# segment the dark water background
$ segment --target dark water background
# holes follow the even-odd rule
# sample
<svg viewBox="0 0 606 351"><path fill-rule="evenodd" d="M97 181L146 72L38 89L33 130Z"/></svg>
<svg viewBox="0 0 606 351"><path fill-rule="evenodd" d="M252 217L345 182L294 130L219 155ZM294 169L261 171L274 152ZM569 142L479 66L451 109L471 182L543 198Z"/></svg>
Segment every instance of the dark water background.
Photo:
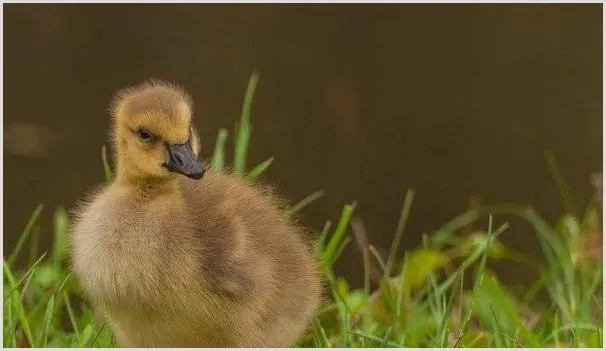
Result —
<svg viewBox="0 0 606 351"><path fill-rule="evenodd" d="M386 250L394 232L406 188L415 188L416 195L403 246L419 245L422 232L431 231L466 209L470 195L480 196L485 204L505 201L534 206L551 221L565 209L542 153L552 149L580 206L591 195L590 174L602 169L602 5L288 5L28 5L4 4L4 247L11 249L37 202L47 205L41 222L41 243L47 249L51 243L51 211L60 204L68 207L103 176L99 149L106 141L108 99L116 89L153 77L178 81L194 96L196 122L201 130L206 156L210 155L219 126L232 130L241 108L245 86L253 69L261 74L252 116L254 126L250 161L255 164L272 155L277 159L265 177L293 202L321 188L328 195L304 211L305 223L318 230L326 219L337 219L343 204L358 199L358 211L375 245ZM540 254L537 241L529 227L517 221L503 237L506 244L526 252ZM338 268L359 285L361 261L353 245L344 255ZM522 284L530 278L515 266L503 268L505 278Z"/></svg>

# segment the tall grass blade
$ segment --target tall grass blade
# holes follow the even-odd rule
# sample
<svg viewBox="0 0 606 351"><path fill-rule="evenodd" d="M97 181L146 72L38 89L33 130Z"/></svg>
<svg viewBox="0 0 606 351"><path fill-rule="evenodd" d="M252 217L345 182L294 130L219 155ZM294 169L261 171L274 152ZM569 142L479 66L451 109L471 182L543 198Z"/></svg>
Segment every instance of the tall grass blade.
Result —
<svg viewBox="0 0 606 351"><path fill-rule="evenodd" d="M44 327L41 339L39 343L42 347L46 347L48 343L48 338L49 332L51 328L52 317L54 313L55 301L55 296L53 295L49 298L44 318Z"/></svg>
<svg viewBox="0 0 606 351"><path fill-rule="evenodd" d="M448 347L448 343L449 321L453 313L455 307L455 303L457 294L453 290L448 299L448 301L444 309L443 317L440 326L439 330L442 330L440 342L441 347L445 348ZM432 272L432 276L434 275Z"/></svg>
<svg viewBox="0 0 606 351"><path fill-rule="evenodd" d="M101 153L103 166L105 178L107 182L110 182L113 178L113 174L110 166L108 161L107 150L106 145L103 145L101 149Z"/></svg>
<svg viewBox="0 0 606 351"><path fill-rule="evenodd" d="M52 250L52 260L55 267L59 267L63 260L66 259L69 253L68 242L68 219L66 211L60 206L55 212L53 217L54 227L54 240Z"/></svg>
<svg viewBox="0 0 606 351"><path fill-rule="evenodd" d="M81 348L86 347L93 333L93 328L92 324L88 324L84 329L80 335L78 339L77 347Z"/></svg>
<svg viewBox="0 0 606 351"><path fill-rule="evenodd" d="M225 147L226 141L228 137L228 132L225 128L221 128L218 132L216 143L211 161L211 170L218 172L224 170L225 164Z"/></svg>
<svg viewBox="0 0 606 351"><path fill-rule="evenodd" d="M481 288L483 282L486 266L486 262L488 257L488 253L491 247L492 240L493 234L492 230L493 222L492 216L489 216L489 223L487 235L485 243L483 247L483 251L479 266L477 271L467 312L467 315L464 321L462 331L465 330L471 318L472 312L473 314L474 303L480 288Z"/></svg>
<svg viewBox="0 0 606 351"><path fill-rule="evenodd" d="M386 277L386 265L384 261L381 256L381 255L378 251L373 245L369 245L369 251L374 257L376 261L379 265L383 274L384 277Z"/></svg>
<svg viewBox="0 0 606 351"><path fill-rule="evenodd" d="M485 272L485 268L489 250L490 250L493 234L492 228L493 224L492 215L489 215L489 222L487 236L484 245L478 246L476 253L481 254L481 259L479 267L477 271L469 302L467 308L467 312L463 321L463 323L459 330L460 333L458 338L453 347L457 347L469 324L473 313L474 304L483 282Z"/></svg>
<svg viewBox="0 0 606 351"><path fill-rule="evenodd" d="M103 332L106 327L107 323L107 321L104 321L101 327L96 334L91 344L92 347L96 347L96 345L102 332Z"/></svg>
<svg viewBox="0 0 606 351"><path fill-rule="evenodd" d="M233 167L235 175L242 176L245 174L246 166L246 160L251 133L250 116L255 91L258 81L258 75L255 71L250 77L246 91L240 120L237 131L235 142L235 148L234 163Z"/></svg>
<svg viewBox="0 0 606 351"><path fill-rule="evenodd" d="M6 301L6 298L3 306L5 313L3 323L3 346L7 347L7 342L9 343L8 347L16 347L15 332L16 334L16 326L15 317L13 311L15 303L13 298L11 301Z"/></svg>
<svg viewBox="0 0 606 351"><path fill-rule="evenodd" d="M312 325L314 329L314 335L319 337L318 338L317 343L315 346L319 348L330 348L332 347L330 342L327 336L325 331L317 317L314 317L312 321Z"/></svg>
<svg viewBox="0 0 606 351"><path fill-rule="evenodd" d="M581 305L581 310L586 311L592 311L591 306L592 298L595 297L596 290L602 285L603 279L603 272L601 267L599 267L595 274L595 275L587 290L583 295L583 299Z"/></svg>
<svg viewBox="0 0 606 351"><path fill-rule="evenodd" d="M336 252L329 265L333 265L339 259L347 245L350 243L351 239L350 237L345 237L343 241L341 243Z"/></svg>
<svg viewBox="0 0 606 351"><path fill-rule="evenodd" d="M518 308L509 303L509 301L506 297L502 289L497 281L494 276L490 276L492 277L487 281L495 286L495 295L494 297L495 301L498 301L500 309L506 313L510 319L514 324L517 330L528 345L530 347L540 347L540 344L537 339L533 332L529 329L521 318L518 312Z"/></svg>
<svg viewBox="0 0 606 351"><path fill-rule="evenodd" d="M332 224L330 220L326 221L324 226L318 238L315 243L314 248L314 254L317 259L320 259L321 256L324 251L327 236Z"/></svg>
<svg viewBox="0 0 606 351"><path fill-rule="evenodd" d="M60 296L62 293L66 285L72 277L73 276L73 272L69 272L62 281L59 285L57 289L54 291L52 295L56 296Z"/></svg>
<svg viewBox="0 0 606 351"><path fill-rule="evenodd" d="M404 202L395 234L392 243L386 266L386 275L390 276L392 271L393 266L397 252L400 246L401 241L406 224L414 197L414 190L408 188L405 198Z"/></svg>
<svg viewBox="0 0 606 351"><path fill-rule="evenodd" d="M22 328L27 341L30 347L36 347L35 341L32 334L29 322L26 316L25 311L21 299L16 299L20 302L17 307L17 312L19 321ZM15 289L16 285L14 276L6 260L3 260L3 264L4 276L8 283L11 290Z"/></svg>
<svg viewBox="0 0 606 351"><path fill-rule="evenodd" d="M21 284L28 279L29 279L29 277L33 275L33 273L40 262L46 257L46 253L43 253L28 269L26 272L17 283L12 286L8 293L4 296L4 299L10 298L18 289Z"/></svg>
<svg viewBox="0 0 606 351"><path fill-rule="evenodd" d="M503 335L504 333L501 327L493 307L490 304L489 307L491 314L493 318L495 340L497 349L498 348L502 348L506 346L503 339Z"/></svg>
<svg viewBox="0 0 606 351"><path fill-rule="evenodd" d="M13 251L8 258L7 263L9 267L13 267L16 260L25 242L28 238L32 232L39 217L44 207L44 204L39 204L35 209L29 219L26 225L17 242Z"/></svg>
<svg viewBox="0 0 606 351"><path fill-rule="evenodd" d="M335 231L327 244L326 248L322 254L321 262L323 267L329 266L331 262L334 262L334 258L337 251L343 240L344 235L346 234L346 230L349 223L353 214L356 205L355 202L353 204L344 206L343 210Z"/></svg>
<svg viewBox="0 0 606 351"><path fill-rule="evenodd" d="M76 321L76 318L67 293L63 291L63 296L69 320L73 330L76 335L76 339L80 337L80 333L78 325Z"/></svg>
<svg viewBox="0 0 606 351"><path fill-rule="evenodd" d="M351 221L351 226L358 248L361 252L362 256L364 272L364 291L368 297L370 294L370 278L371 266L368 236L363 222L359 217L353 217Z"/></svg>

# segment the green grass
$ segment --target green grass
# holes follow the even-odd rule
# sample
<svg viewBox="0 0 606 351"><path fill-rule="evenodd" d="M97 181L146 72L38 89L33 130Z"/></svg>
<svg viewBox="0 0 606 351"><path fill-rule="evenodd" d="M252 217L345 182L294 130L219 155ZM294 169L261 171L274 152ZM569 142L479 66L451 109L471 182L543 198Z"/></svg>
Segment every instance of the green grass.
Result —
<svg viewBox="0 0 606 351"><path fill-rule="evenodd" d="M395 226L393 244L385 258L369 242L360 219L355 217L356 203L345 205L336 222L328 221L319 232L314 251L323 273L327 299L296 346L315 347L602 347L602 263L588 255L588 243L601 234L601 205L592 201L582 214L572 213L574 206L554 224L548 223L531 208L510 204L502 204L472 208L432 232L423 233L423 246L407 250L403 256L398 257L400 243L405 233L410 210L414 205L414 190L408 190L403 198L402 216ZM110 326L89 306L68 266L67 219L65 211L60 208L54 211L53 246L49 252L39 253L38 240L41 230L37 223L44 206L38 204L15 245L4 259L3 338L5 347L116 347ZM258 77L253 75L248 86L241 118L237 125L231 169L238 175L250 179L260 176L275 160L271 157L248 170L246 160L251 134L250 110ZM534 258L506 247L500 239L507 234L508 224L497 220L505 215L518 217L530 223L532 230L526 234L538 236L543 252L542 257ZM333 270L343 250L353 241L360 248L364 279L363 287L353 287ZM512 269L535 272L539 278L531 285L514 291L495 274L493 266L496 261L509 261ZM211 162L212 169L219 170L226 168L227 129L220 129ZM291 212L301 211L325 194L319 190L291 207ZM23 255L28 244L29 265L21 270L15 267L16 258ZM104 147L101 155L106 179L112 178ZM560 175L555 176L566 201L571 195ZM549 166L557 171L554 158L549 156Z"/></svg>

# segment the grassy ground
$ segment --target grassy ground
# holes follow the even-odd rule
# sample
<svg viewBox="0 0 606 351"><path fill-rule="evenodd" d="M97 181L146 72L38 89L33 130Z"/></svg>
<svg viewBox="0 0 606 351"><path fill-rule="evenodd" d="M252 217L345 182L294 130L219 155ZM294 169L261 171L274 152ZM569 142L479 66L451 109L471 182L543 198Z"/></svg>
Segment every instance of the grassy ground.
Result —
<svg viewBox="0 0 606 351"><path fill-rule="evenodd" d="M601 201L592 200L581 215L566 213L552 226L531 208L509 204L472 208L433 232L424 234L423 246L407 251L403 257L396 256L415 193L410 190L405 194L400 221L395 229L393 244L388 256L383 258L368 241L362 223L354 217L356 203L345 205L341 215L334 223L329 220L319 234L314 252L323 270L328 300L319 310L308 331L296 345L306 347L602 347L602 310ZM44 206L39 205L34 211L17 244L4 258L3 347L116 347L109 325L88 305L68 267L67 217L63 208L54 211L54 228L45 228L43 232L52 232L55 240L51 251L40 254L37 243L40 232L36 222ZM499 239L509 224L495 222L492 217L504 215L520 217L530 223L541 243L544 258L533 258L506 248ZM232 169L238 175L249 178L257 177L273 162L272 158L246 172L246 154L251 133L249 113L257 77L253 75L246 93L242 116L237 124ZM352 242L359 247L364 265L364 287L354 289L332 269L343 249ZM536 272L539 279L524 291L512 293L491 269L492 262L508 260ZM224 168L227 131L222 129L219 133L211 164L216 169ZM323 195L319 191L293 206L292 211L298 211ZM27 269L15 270L16 257L26 254L28 249L30 262ZM103 149L103 163L107 180L112 176Z"/></svg>

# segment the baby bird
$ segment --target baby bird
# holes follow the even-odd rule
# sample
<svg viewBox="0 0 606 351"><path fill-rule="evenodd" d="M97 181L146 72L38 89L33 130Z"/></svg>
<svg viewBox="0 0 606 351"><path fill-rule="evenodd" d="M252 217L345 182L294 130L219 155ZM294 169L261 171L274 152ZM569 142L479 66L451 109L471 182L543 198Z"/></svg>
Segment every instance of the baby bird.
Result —
<svg viewBox="0 0 606 351"><path fill-rule="evenodd" d="M289 216L280 200L262 191L257 185L230 174L208 170L198 159L200 143L192 121L192 102L188 94L177 86L159 81L148 81L138 86L119 91L110 109L113 119L112 132L116 162L115 179L91 194L77 207L71 229L72 267L91 303L105 315L121 347L291 347L306 328L319 302L321 287L318 271L302 229Z"/></svg>

